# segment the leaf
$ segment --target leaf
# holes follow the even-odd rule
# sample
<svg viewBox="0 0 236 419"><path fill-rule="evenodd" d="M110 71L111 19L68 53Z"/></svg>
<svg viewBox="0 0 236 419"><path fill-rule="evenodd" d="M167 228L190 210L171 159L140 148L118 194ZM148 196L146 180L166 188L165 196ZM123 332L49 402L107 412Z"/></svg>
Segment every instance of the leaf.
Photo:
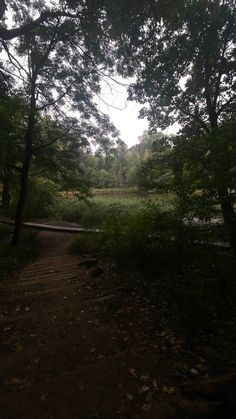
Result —
<svg viewBox="0 0 236 419"><path fill-rule="evenodd" d="M175 387L170 387L168 390L168 394L171 395L176 393L176 391Z"/></svg>
<svg viewBox="0 0 236 419"><path fill-rule="evenodd" d="M16 377L11 377L8 381L8 383L13 385L18 384L20 380Z"/></svg>
<svg viewBox="0 0 236 419"><path fill-rule="evenodd" d="M147 412L152 408L152 405L149 403L146 404L145 403L142 407L142 411L143 409L146 413Z"/></svg>
<svg viewBox="0 0 236 419"><path fill-rule="evenodd" d="M126 393L126 398L131 401L133 400L133 394L129 393Z"/></svg>
<svg viewBox="0 0 236 419"><path fill-rule="evenodd" d="M140 375L139 379L140 377L140 381L145 382L146 382L151 378L147 375Z"/></svg>
<svg viewBox="0 0 236 419"><path fill-rule="evenodd" d="M133 368L129 368L128 370L133 377L137 378L137 374L135 369Z"/></svg>
<svg viewBox="0 0 236 419"><path fill-rule="evenodd" d="M198 375L199 373L195 368L191 368L193 369L190 369L190 373L193 375Z"/></svg>
<svg viewBox="0 0 236 419"><path fill-rule="evenodd" d="M143 393L148 391L149 389L150 388L146 385L144 385L140 388L139 393Z"/></svg>
<svg viewBox="0 0 236 419"><path fill-rule="evenodd" d="M157 389L158 385L156 380L153 380L152 383L154 388Z"/></svg>
<svg viewBox="0 0 236 419"><path fill-rule="evenodd" d="M23 350L23 346L21 344L17 344L15 345L16 351L17 352L21 352Z"/></svg>

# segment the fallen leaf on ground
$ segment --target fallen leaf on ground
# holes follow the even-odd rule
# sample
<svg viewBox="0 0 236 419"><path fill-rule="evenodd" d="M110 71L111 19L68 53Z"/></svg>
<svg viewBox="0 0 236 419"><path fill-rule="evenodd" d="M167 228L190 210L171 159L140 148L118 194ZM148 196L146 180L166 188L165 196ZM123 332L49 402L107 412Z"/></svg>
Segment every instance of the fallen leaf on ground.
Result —
<svg viewBox="0 0 236 419"><path fill-rule="evenodd" d="M132 376L137 377L136 370L133 368L129 368L128 370Z"/></svg>
<svg viewBox="0 0 236 419"><path fill-rule="evenodd" d="M152 383L154 388L157 389L158 385L156 380L153 380Z"/></svg>
<svg viewBox="0 0 236 419"><path fill-rule="evenodd" d="M198 375L199 373L195 368L191 368L193 369L190 369L190 373L193 375Z"/></svg>
<svg viewBox="0 0 236 419"><path fill-rule="evenodd" d="M148 391L149 389L149 387L145 385L144 385L139 389L139 393L143 393Z"/></svg>
<svg viewBox="0 0 236 419"><path fill-rule="evenodd" d="M148 403L149 404L145 404L142 406L142 410L146 411L145 412L149 411L152 407L152 405Z"/></svg>
<svg viewBox="0 0 236 419"><path fill-rule="evenodd" d="M151 378L147 375L140 375L140 381L145 382L146 382Z"/></svg>
<svg viewBox="0 0 236 419"><path fill-rule="evenodd" d="M126 398L131 401L132 399L133 401L133 394L129 393L126 393Z"/></svg>

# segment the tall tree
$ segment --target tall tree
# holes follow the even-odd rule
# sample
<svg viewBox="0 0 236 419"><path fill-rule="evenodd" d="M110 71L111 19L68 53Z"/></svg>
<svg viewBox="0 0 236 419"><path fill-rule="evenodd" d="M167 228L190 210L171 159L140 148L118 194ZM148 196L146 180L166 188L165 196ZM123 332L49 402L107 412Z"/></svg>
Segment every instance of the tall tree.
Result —
<svg viewBox="0 0 236 419"><path fill-rule="evenodd" d="M5 0L1 0L0 5L0 19L4 19L7 10L14 18L14 25L9 27L7 23L0 26L0 38L6 40L11 40L30 33L37 29L55 21L59 18L73 19L77 25L88 26L94 29L90 34L90 40L94 40L94 35L100 33L106 35L108 29L111 38L115 39L119 38L134 41L139 35L143 33L143 28L149 22L150 18L167 20L176 18L176 14L181 14L184 6L185 0L145 0L141 1L133 0L121 0L118 2L115 0L96 0L96 2L91 0L59 0L55 2L52 0L48 2L32 0L15 0L7 3L7 8ZM29 6L35 10L29 19L27 14L27 10ZM17 22L15 19L16 15L18 18Z"/></svg>
<svg viewBox="0 0 236 419"><path fill-rule="evenodd" d="M90 26L86 24L86 19L81 18L81 26L76 25L74 19L68 20L68 17L58 17L56 21L48 21L43 28L39 28L21 37L12 43L1 41L8 59L8 64L3 67L5 71L13 74L18 83L22 88L24 99L28 107L27 125L24 138L25 152L21 173L21 184L18 204L16 209L15 228L13 238L13 244L17 244L19 240L27 193L28 176L32 157L35 151L57 141L54 137L45 144L38 145L36 133L37 118L41 115L49 112L59 121L65 120L67 115L73 112L80 121L80 139L92 140L100 142L108 142L116 133L107 116L99 112L94 100L94 94L100 95L100 78L111 64L111 60L104 61L104 56L108 48L101 31L91 34ZM35 10L34 5L38 6L39 2L29 2L27 10L25 1L21 10L17 9L15 17L16 22L26 15L29 21ZM65 132L74 128L76 124L75 118ZM94 41L91 45L91 35L95 37ZM100 15L97 19L102 22Z"/></svg>
<svg viewBox="0 0 236 419"><path fill-rule="evenodd" d="M25 122L26 112L26 106L19 93L12 91L10 96L6 91L0 97L0 178L2 185L2 199L1 201L2 207L8 207L11 199L11 187L13 179L18 172L19 174L19 167L18 165L22 158L23 152L22 136L25 130L26 120Z"/></svg>
<svg viewBox="0 0 236 419"><path fill-rule="evenodd" d="M133 49L138 65L134 68L137 80L130 88L130 98L137 100L143 104L148 103L141 111L141 115L148 117L153 128L165 128L176 121L181 123L184 133L204 136L209 148L213 145L212 136L217 136L218 129L226 120L231 121L235 118L236 102L236 80L235 76L236 62L236 9L234 0L199 0L195 1L186 0L181 14L177 15L175 20L161 21L150 19L147 25L143 29L143 37L136 40ZM214 176L219 201L225 223L228 227L232 246L236 249L236 219L233 200L229 190L226 176L219 176L220 165L215 165L212 175Z"/></svg>

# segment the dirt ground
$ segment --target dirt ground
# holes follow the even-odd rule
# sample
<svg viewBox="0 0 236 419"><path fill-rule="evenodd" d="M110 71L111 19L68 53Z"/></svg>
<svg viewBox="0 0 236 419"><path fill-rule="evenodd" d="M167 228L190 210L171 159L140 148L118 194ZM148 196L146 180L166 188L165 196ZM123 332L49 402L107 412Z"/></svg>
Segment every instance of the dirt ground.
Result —
<svg viewBox="0 0 236 419"><path fill-rule="evenodd" d="M209 376L209 359L213 354L209 342L192 352L185 349L183 340L174 334L170 328L165 314L168 310L168 303L151 297L149 292L145 292L145 280L139 288L140 280L137 273L134 282L133 273L120 274L112 260L93 261L95 266L89 268L79 263L88 257L78 257L69 255L68 248L75 235L60 233L41 232L39 236L43 244L43 251L41 257L27 265L7 280L0 283L0 309L1 339L0 362L1 369L0 386L0 419L71 419L150 419L207 417L209 406L205 401L190 401L185 399L180 390L180 384L187 379L198 380Z"/></svg>

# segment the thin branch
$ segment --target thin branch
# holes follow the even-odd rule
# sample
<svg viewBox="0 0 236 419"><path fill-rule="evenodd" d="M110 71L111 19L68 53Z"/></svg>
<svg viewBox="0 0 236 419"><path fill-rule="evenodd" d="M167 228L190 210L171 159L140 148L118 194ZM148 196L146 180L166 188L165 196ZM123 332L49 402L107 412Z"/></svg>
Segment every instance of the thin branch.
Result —
<svg viewBox="0 0 236 419"><path fill-rule="evenodd" d="M225 107L226 109L228 105L235 100L236 100L236 95L234 95L226 101L218 110L217 112L217 116L219 116L225 109Z"/></svg>
<svg viewBox="0 0 236 419"><path fill-rule="evenodd" d="M40 111L44 110L45 109L49 106L53 106L64 97L68 94L71 88L76 82L77 81L73 81L66 89L65 91L54 100L50 101L44 105L37 109ZM40 89L38 89L43 96L46 97Z"/></svg>
<svg viewBox="0 0 236 419"><path fill-rule="evenodd" d="M101 69L97 68L96 67L97 64L96 63L90 55L83 49L81 45L78 45L77 48L81 51L83 55L85 55L90 62L95 66L94 68L96 72L100 74L102 76L110 79L110 80L123 87L128 87L129 85L129 83L124 83L117 80L110 75L103 72L102 71Z"/></svg>
<svg viewBox="0 0 236 419"><path fill-rule="evenodd" d="M230 26L228 26L225 32L225 37L222 52L220 58L220 65L218 74L216 87L213 102L215 107L216 107L217 101L219 95L220 87L220 83L223 72L223 62L226 50L227 50L228 35L229 35Z"/></svg>
<svg viewBox="0 0 236 419"><path fill-rule="evenodd" d="M25 80L22 76L17 75L9 70L5 68L1 68L0 71L3 71L9 74L9 75L13 75L12 76L17 78L21 80L22 82L26 82L27 84L31 84Z"/></svg>
<svg viewBox="0 0 236 419"><path fill-rule="evenodd" d="M33 151L34 153L43 148L45 148L53 144L58 141L65 136L65 135L69 133L72 128L76 125L77 121L74 121L68 129L64 131L61 135L49 142L45 144L43 144L40 146L34 148Z"/></svg>
<svg viewBox="0 0 236 419"><path fill-rule="evenodd" d="M117 107L114 105L108 103L97 94L97 96L99 99L100 100L109 108L110 107L114 109L119 110L121 111L126 109L127 105L127 100L125 103L124 107L121 108Z"/></svg>
<svg viewBox="0 0 236 419"><path fill-rule="evenodd" d="M20 63L16 58L17 57L13 56L9 50L9 49L5 41L3 40L2 39L2 44L8 56L9 60L13 66L17 68L19 72L20 72L19 68L20 68L21 69L26 73L27 77L29 77L29 73L26 70ZM15 65L13 61L15 61L16 64ZM17 66L19 66L20 67L18 68ZM20 74L21 76L21 73Z"/></svg>

